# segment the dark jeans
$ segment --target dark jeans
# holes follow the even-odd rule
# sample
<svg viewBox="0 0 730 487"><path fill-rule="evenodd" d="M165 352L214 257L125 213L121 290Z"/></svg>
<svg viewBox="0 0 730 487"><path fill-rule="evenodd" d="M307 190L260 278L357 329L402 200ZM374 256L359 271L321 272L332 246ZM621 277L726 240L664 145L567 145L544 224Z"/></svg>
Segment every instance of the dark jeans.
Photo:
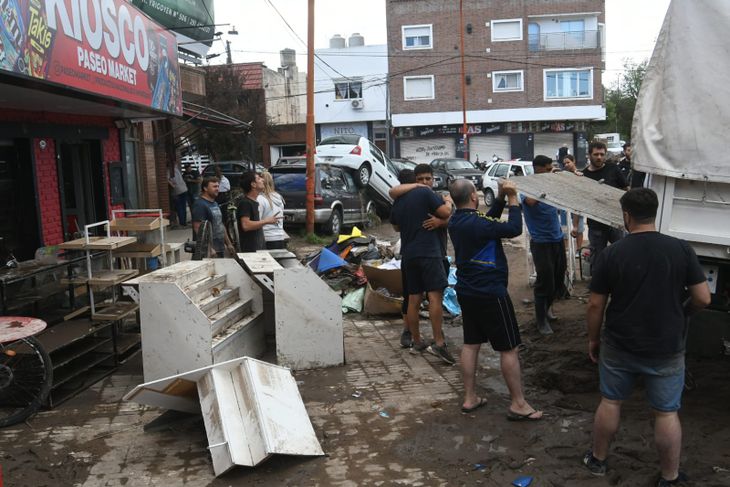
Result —
<svg viewBox="0 0 730 487"><path fill-rule="evenodd" d="M178 218L178 224L184 226L186 225L187 203L188 195L187 191L174 197L174 202L176 211Z"/></svg>
<svg viewBox="0 0 730 487"><path fill-rule="evenodd" d="M623 231L615 228L604 225L597 225L589 225L588 236L590 242L591 258L591 265L594 265L598 256L608 245L608 243L614 243L622 238L623 238Z"/></svg>
<svg viewBox="0 0 730 487"><path fill-rule="evenodd" d="M559 297L564 297L565 293L565 276L567 264L564 243L562 239L558 242L542 243L531 241L530 248L537 275L537 277L534 288L534 295L546 298L550 301Z"/></svg>

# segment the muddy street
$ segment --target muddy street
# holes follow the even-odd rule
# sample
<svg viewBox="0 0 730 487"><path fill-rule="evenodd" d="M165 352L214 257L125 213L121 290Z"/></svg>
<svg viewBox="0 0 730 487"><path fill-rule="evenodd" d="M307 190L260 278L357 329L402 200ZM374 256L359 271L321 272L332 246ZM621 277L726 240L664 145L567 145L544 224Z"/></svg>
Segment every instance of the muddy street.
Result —
<svg viewBox="0 0 730 487"><path fill-rule="evenodd" d="M578 281L572 299L556 302L557 323L554 336L543 337L534 330L524 242L522 236L505 244L511 266L510 287L523 337L521 356L527 400L546 413L542 421L517 423L505 420L510 399L499 371L499 357L488 346L481 352L478 379L479 393L488 399L488 405L469 415L460 412L462 390L459 366L447 366L430 354L414 355L399 348L402 320L372 318L349 314L345 316L346 366L295 373L304 402L326 457L316 458L274 456L255 468L238 467L218 478L214 478L202 419L196 415L168 414L160 421L162 410L121 401L122 395L143 380L139 355L111 376L54 410L41 412L27 423L0 430L0 458L5 486L203 486L260 485L264 486L459 485L508 486L517 476L532 476L534 486L646 486L655 484L658 471L650 411L640 391L625 404L621 427L608 461L609 471L605 478L592 478L580 461L590 442L593 412L599 400L597 370L586 355L587 340L584 321L586 284ZM687 364L696 382L694 390L686 392L681 416L684 428L682 464L696 486L730 486L730 387L726 387L730 360L690 358ZM444 324L448 342L457 358L462 344L459 319ZM381 239L393 240L392 228L385 224L375 232ZM424 336L431 336L430 326L426 319L421 323Z"/></svg>

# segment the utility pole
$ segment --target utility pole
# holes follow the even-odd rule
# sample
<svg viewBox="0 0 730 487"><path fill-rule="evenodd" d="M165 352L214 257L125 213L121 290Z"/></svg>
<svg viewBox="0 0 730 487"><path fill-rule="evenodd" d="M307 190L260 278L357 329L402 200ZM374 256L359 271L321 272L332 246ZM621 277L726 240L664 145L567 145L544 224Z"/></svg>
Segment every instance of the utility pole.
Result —
<svg viewBox="0 0 730 487"><path fill-rule="evenodd" d="M306 132L306 216L305 225L306 233L310 234L314 233L314 204L315 182L315 166L314 162L315 142L314 105L314 17L315 13L314 0L308 0L308 28L307 51L307 70L306 87L307 93Z"/></svg>
<svg viewBox="0 0 730 487"><path fill-rule="evenodd" d="M462 129L463 153L463 158L469 160L468 135L466 108L466 91L465 68L464 28L463 0L460 0L459 6L460 20L460 47L461 69L461 93L462 105L463 125Z"/></svg>

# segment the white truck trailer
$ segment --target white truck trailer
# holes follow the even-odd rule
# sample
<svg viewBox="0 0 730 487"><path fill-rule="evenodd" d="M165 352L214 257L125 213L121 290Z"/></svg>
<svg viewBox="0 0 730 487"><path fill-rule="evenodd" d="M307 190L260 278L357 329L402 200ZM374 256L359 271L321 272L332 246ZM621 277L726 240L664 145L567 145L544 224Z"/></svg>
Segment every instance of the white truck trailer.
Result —
<svg viewBox="0 0 730 487"><path fill-rule="evenodd" d="M663 233L684 239L693 246L707 274L713 299L710 308L693 318L687 350L707 355L730 352L730 81L730 50L726 35L730 29L730 3L726 0L672 0L662 27L639 94L632 127L633 169L647 173L645 185L655 191L659 196L658 229Z"/></svg>

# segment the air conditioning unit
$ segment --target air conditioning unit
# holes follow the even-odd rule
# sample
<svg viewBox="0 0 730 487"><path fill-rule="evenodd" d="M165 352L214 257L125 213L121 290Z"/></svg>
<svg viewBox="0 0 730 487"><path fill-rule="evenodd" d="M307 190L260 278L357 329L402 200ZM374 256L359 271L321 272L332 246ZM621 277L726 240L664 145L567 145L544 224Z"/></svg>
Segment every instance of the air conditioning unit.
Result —
<svg viewBox="0 0 730 487"><path fill-rule="evenodd" d="M364 104L363 100L359 99L357 99L351 101L351 105L353 109L362 109L364 108Z"/></svg>

